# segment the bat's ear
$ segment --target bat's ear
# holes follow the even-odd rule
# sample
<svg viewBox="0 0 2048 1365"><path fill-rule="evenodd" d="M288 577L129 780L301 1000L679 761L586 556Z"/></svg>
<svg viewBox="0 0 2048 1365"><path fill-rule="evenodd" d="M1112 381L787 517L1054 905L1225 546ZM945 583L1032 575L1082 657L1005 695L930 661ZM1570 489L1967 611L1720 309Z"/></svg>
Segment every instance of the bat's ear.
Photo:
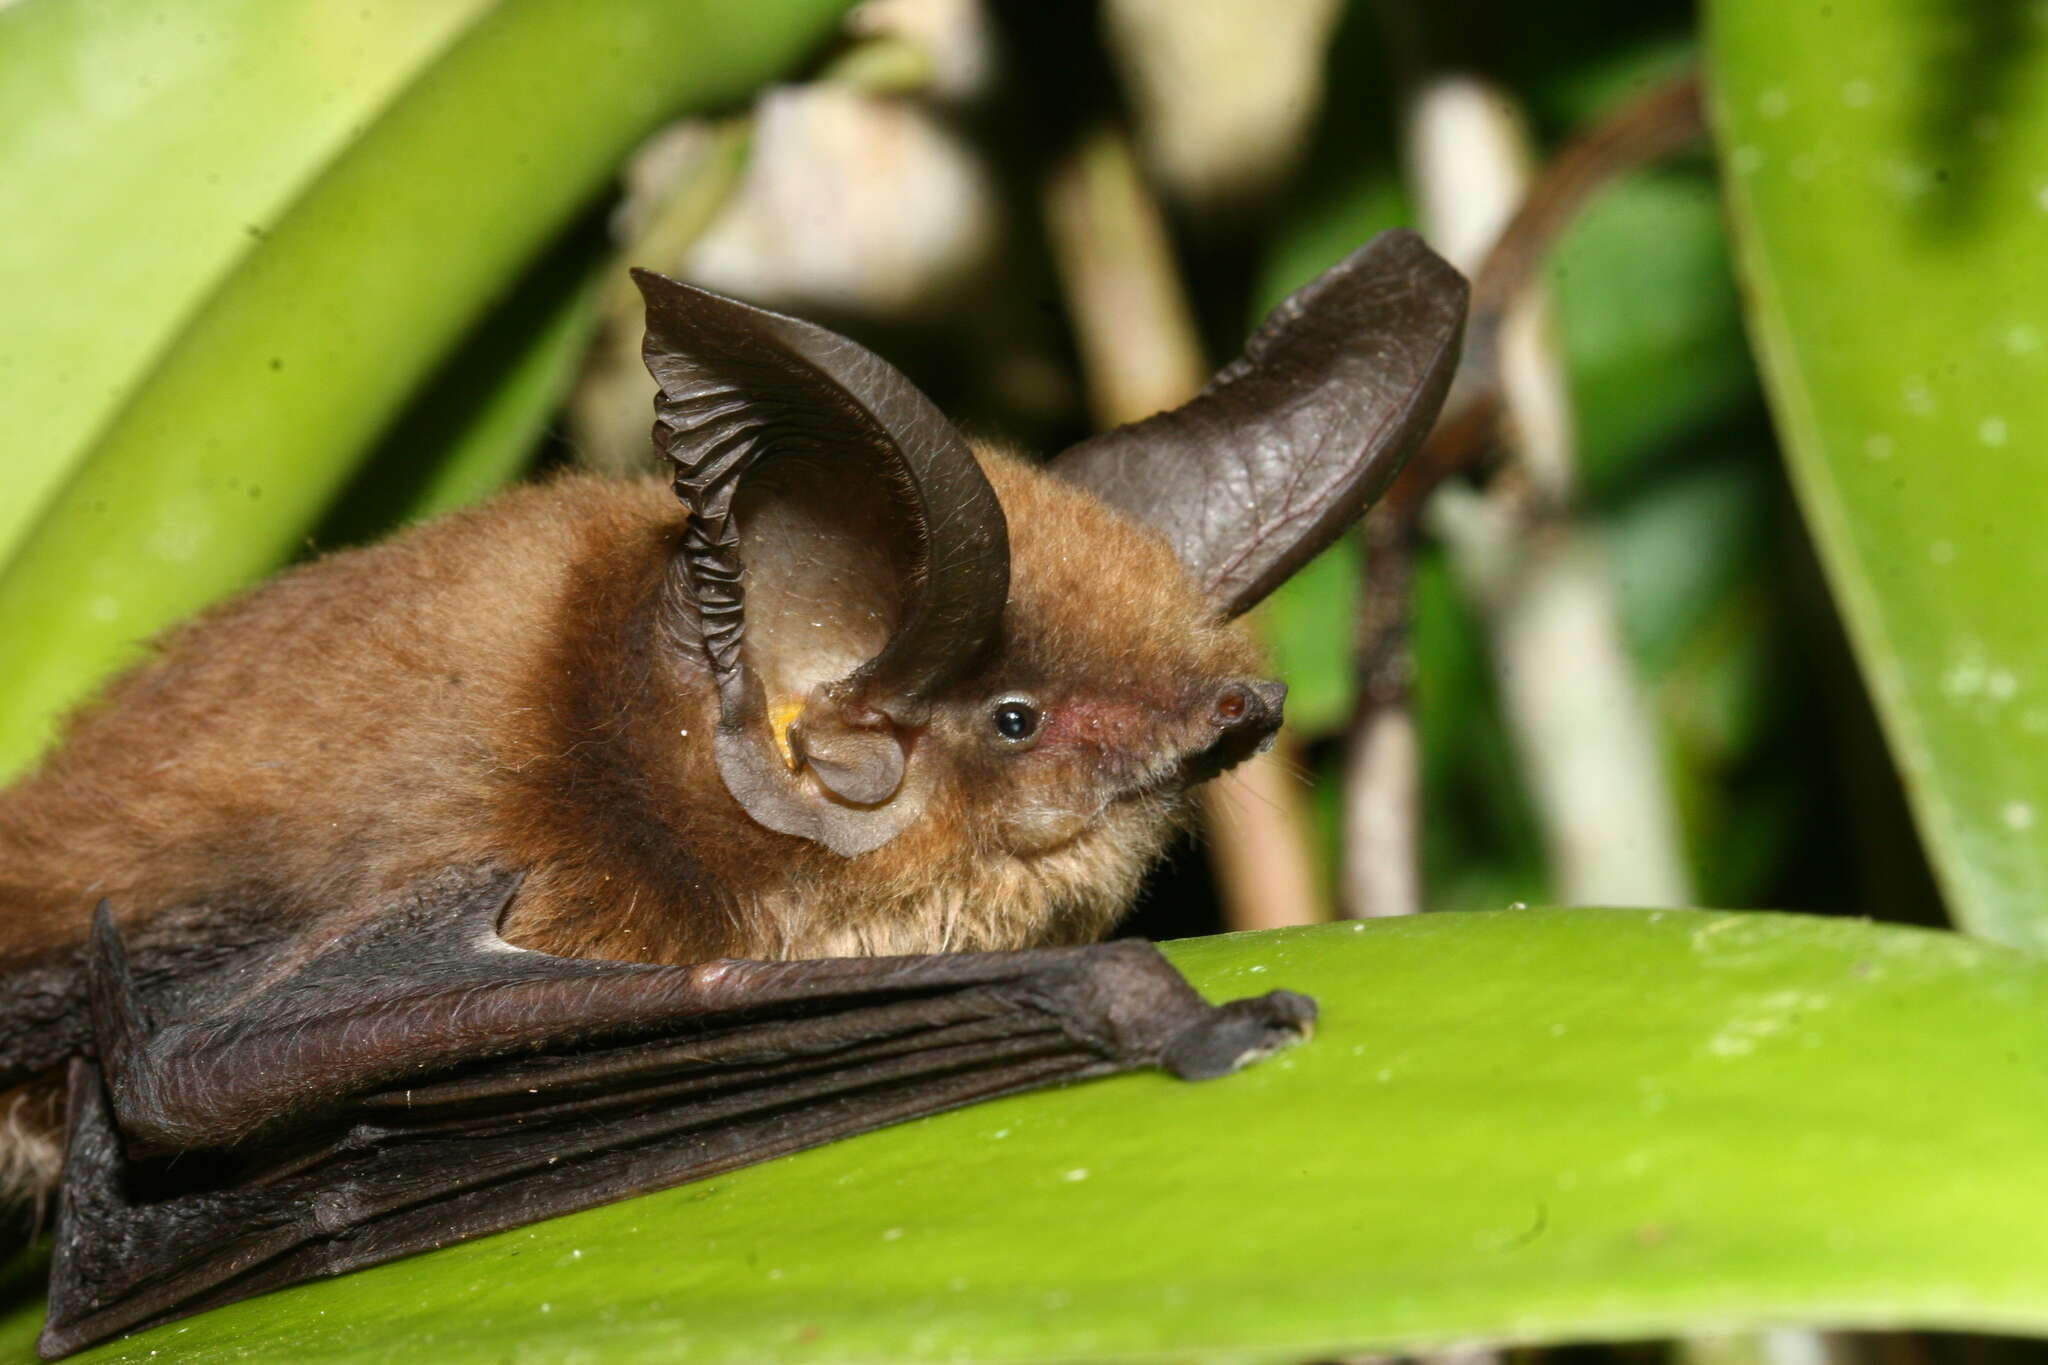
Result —
<svg viewBox="0 0 2048 1365"><path fill-rule="evenodd" d="M961 434L902 374L862 346L811 323L755 308L641 269L632 272L648 304L644 358L659 387L653 438L675 467L675 491L690 512L678 561L719 698L717 758L727 788L757 822L852 855L881 845L916 817L932 776L914 763L912 741L938 691L976 665L995 639L1008 590L1008 539L1001 506Z"/></svg>
<svg viewBox="0 0 2048 1365"><path fill-rule="evenodd" d="M1280 304L1233 361L1194 399L1181 407L1083 441L1053 461L1053 470L1164 533L1223 614L1233 617L1256 604L1361 515L1427 435L1444 400L1459 352L1468 292L1464 279L1409 231L1385 232Z"/></svg>

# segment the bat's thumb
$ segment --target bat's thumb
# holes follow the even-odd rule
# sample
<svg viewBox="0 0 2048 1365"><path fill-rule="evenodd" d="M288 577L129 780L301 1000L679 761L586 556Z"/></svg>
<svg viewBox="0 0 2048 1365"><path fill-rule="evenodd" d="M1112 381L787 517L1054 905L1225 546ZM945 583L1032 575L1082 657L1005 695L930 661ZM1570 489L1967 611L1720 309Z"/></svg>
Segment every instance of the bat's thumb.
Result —
<svg viewBox="0 0 2048 1365"><path fill-rule="evenodd" d="M1318 1009L1312 998L1284 990L1219 1006L1175 1037L1162 1052L1160 1064L1177 1076L1191 1080L1211 1079L1230 1073L1311 1036Z"/></svg>

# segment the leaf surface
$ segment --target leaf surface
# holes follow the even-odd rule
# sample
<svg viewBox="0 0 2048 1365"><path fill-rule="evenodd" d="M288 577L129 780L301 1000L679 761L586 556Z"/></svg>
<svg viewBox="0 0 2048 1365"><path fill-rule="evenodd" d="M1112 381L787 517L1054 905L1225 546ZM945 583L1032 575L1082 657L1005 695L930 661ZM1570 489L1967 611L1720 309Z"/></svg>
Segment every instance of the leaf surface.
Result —
<svg viewBox="0 0 2048 1365"><path fill-rule="evenodd" d="M141 21L129 0L26 0L0 9L0 292L7 314L0 341L0 422L7 448L0 512L0 564L118 409L147 375L215 286L258 246L306 186L491 7L491 0L373 0L349 5L279 5L266 0L163 0Z"/></svg>
<svg viewBox="0 0 2048 1365"><path fill-rule="evenodd" d="M2040 600L2048 575L2048 129L2048 10L2026 5L1930 5L1917 0L1868 0L1853 7L1724 0L1709 7L1715 122L1756 340L1793 475L1952 915L1972 931L2019 945L2048 946L2048 636Z"/></svg>

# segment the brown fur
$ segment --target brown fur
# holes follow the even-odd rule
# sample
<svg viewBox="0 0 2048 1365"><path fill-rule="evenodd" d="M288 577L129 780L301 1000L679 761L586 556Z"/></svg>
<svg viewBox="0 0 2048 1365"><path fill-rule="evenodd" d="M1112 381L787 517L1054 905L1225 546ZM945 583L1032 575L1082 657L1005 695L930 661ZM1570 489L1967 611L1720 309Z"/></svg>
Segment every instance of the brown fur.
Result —
<svg viewBox="0 0 2048 1365"><path fill-rule="evenodd" d="M852 859L754 824L724 790L712 756L713 696L700 658L678 645L670 561L684 515L661 482L570 477L295 570L167 635L158 652L83 711L41 769L0 796L0 965L77 941L100 897L132 920L175 905L256 904L284 917L371 904L446 865L492 861L530 870L504 932L514 943L566 955L660 961L1009 948L1095 939L1122 913L1169 834L1181 800L1164 779L1173 761L1201 743L1216 685L1257 669L1246 635L1217 621L1162 539L1029 465L983 453L1011 527L1012 589L997 655L941 702L911 761L937 765L923 813L900 837ZM1028 691L1046 710L1042 739L1027 754L1002 753L986 733L990 697ZM22 1102L4 1112L25 1133L48 1108Z"/></svg>

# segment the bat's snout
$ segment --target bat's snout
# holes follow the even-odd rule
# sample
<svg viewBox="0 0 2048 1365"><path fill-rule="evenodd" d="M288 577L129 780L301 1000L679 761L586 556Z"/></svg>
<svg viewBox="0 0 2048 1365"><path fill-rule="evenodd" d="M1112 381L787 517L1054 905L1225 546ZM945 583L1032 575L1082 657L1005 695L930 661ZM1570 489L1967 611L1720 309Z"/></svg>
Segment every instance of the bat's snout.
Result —
<svg viewBox="0 0 2048 1365"><path fill-rule="evenodd" d="M1185 758L1180 769L1187 786L1214 778L1270 746L1282 722L1287 686L1271 680L1232 679L1215 690L1209 720L1214 736L1212 743Z"/></svg>

